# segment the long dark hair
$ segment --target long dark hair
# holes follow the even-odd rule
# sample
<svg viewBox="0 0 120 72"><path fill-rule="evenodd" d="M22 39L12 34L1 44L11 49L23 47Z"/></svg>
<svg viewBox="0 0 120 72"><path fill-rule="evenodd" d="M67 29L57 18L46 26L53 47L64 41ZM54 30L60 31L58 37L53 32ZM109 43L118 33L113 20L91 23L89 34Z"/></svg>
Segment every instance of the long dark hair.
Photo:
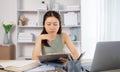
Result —
<svg viewBox="0 0 120 72"><path fill-rule="evenodd" d="M59 26L60 26L58 31L57 34L61 34L62 30L61 23L61 19L59 13L55 11L47 11L44 16L43 21L43 32L42 30L41 34L48 34L46 31L45 26L44 28L45 22L45 20L49 17L53 17L57 18L59 22ZM50 47L50 46L47 41L48 40L42 40L42 46L45 46Z"/></svg>

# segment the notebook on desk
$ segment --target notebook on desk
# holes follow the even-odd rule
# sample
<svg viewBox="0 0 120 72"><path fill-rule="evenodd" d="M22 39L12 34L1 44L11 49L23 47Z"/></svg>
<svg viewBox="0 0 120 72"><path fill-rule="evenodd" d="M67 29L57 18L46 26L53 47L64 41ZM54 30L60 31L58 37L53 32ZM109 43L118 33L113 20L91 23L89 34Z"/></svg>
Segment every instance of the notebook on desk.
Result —
<svg viewBox="0 0 120 72"><path fill-rule="evenodd" d="M95 52L94 57L92 63L86 64L89 66L86 66L88 71L93 72L106 71L106 70L119 69L120 67L120 41L113 41L109 42L99 42L97 43Z"/></svg>
<svg viewBox="0 0 120 72"><path fill-rule="evenodd" d="M4 70L12 72L22 72L35 67L39 66L41 64L36 60L0 60L0 70Z"/></svg>

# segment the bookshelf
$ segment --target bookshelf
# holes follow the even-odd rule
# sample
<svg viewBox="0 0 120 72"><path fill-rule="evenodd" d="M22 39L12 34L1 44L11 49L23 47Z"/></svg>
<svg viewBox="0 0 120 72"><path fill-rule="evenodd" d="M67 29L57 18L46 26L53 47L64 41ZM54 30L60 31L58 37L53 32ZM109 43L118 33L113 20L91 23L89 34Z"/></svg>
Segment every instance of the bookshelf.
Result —
<svg viewBox="0 0 120 72"><path fill-rule="evenodd" d="M78 52L80 53L81 43L81 32L80 17L81 19L80 12L80 0L70 0L70 2L68 3L65 1L66 2L62 3L64 1L60 0L44 0L45 1L45 5L42 5L41 1L43 0L38 0L40 1L39 2L34 0L17 0L18 5L17 10L17 23L18 21L17 28L17 39L16 54L17 52L16 57L18 59L22 59L31 58L32 52L33 47L34 49L35 39L41 32L43 25L42 27L42 23L43 15L49 10L56 10L61 15L62 25L63 32L69 33L68 34L73 41ZM73 24L69 25L68 23L66 26L65 22L65 18L64 20L65 14L69 14L70 13L75 13L73 14L77 16L73 18L75 18L76 22L77 21L75 25ZM22 26L22 25L19 24L19 17L21 16L25 16L26 22L26 24ZM18 40L21 39L20 37L27 35L29 36L25 39L25 36L24 38L25 40ZM72 6L75 8L78 8L76 9L71 9L71 5ZM65 47L65 51L66 51L70 52L68 51ZM32 5L29 4L33 3L32 4ZM73 6L78 6L76 7ZM78 7L79 6L79 9ZM29 39L31 40L28 40Z"/></svg>

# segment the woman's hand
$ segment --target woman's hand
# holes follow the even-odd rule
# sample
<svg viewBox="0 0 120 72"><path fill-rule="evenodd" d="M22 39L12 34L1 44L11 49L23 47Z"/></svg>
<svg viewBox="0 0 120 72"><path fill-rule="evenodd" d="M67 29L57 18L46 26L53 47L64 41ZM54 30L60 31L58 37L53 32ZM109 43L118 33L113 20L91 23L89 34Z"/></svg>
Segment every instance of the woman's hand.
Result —
<svg viewBox="0 0 120 72"><path fill-rule="evenodd" d="M67 62L67 59L62 57L61 56L58 60L61 62Z"/></svg>
<svg viewBox="0 0 120 72"><path fill-rule="evenodd" d="M42 34L38 36L41 38L39 39L44 40L48 40L50 42L52 40L50 35L48 34Z"/></svg>

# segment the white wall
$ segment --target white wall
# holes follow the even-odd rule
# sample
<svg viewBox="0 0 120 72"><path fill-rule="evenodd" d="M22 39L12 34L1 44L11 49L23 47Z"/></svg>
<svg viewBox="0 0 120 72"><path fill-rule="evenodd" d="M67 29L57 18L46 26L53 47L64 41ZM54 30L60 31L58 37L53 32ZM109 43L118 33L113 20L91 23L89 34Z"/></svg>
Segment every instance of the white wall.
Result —
<svg viewBox="0 0 120 72"><path fill-rule="evenodd" d="M0 0L0 43L1 45L3 43L4 33L3 26L2 28L2 23L1 23L3 20L6 21L13 21L16 26L16 17L17 13L16 15L17 10L16 12L17 6L17 2L16 1L18 0ZM11 38L12 40L11 39L12 43L16 44L16 29L12 29L11 34L12 34Z"/></svg>

